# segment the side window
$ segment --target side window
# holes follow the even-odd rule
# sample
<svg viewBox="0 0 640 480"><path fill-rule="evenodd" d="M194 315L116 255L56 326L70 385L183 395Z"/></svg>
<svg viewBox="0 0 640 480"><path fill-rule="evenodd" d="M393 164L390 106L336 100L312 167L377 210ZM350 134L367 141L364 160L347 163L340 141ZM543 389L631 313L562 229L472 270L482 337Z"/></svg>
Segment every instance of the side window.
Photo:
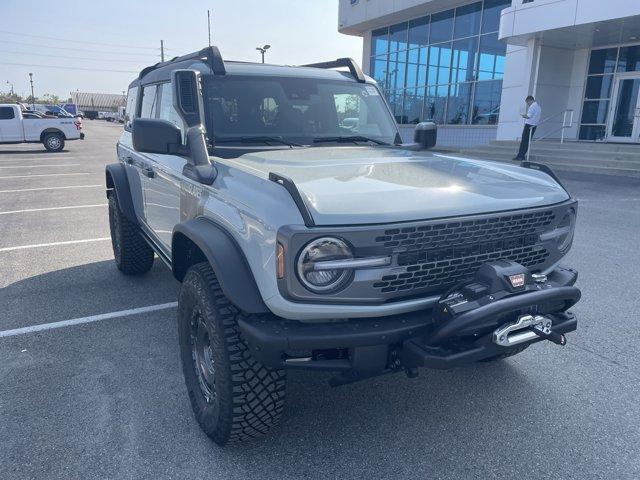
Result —
<svg viewBox="0 0 640 480"><path fill-rule="evenodd" d="M134 87L129 89L127 97L125 112L125 128L130 128L133 120L135 118L136 102L138 90L138 87Z"/></svg>
<svg viewBox="0 0 640 480"><path fill-rule="evenodd" d="M160 87L161 93L159 111L159 118L170 121L179 127L182 131L184 136L185 130L183 121L176 111L173 105L173 91L171 83L163 83Z"/></svg>
<svg viewBox="0 0 640 480"><path fill-rule="evenodd" d="M7 120L14 119L15 117L14 108L12 107L0 107L0 120Z"/></svg>
<svg viewBox="0 0 640 480"><path fill-rule="evenodd" d="M142 118L155 118L158 106L158 96L159 90L156 85L151 85L143 87L143 96L141 109L140 116Z"/></svg>

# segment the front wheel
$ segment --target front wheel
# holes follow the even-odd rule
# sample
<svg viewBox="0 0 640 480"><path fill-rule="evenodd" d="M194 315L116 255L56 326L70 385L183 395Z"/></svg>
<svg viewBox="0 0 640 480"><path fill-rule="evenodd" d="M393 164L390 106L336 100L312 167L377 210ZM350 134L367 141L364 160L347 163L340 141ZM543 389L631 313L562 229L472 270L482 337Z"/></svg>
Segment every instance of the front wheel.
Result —
<svg viewBox="0 0 640 480"><path fill-rule="evenodd" d="M195 417L203 431L219 445L239 442L266 434L280 420L285 400L286 374L284 369L272 369L258 362L251 354L239 330L237 319L243 315L225 296L215 275L209 264L205 262L191 266L183 281L179 298L178 313L179 341L184 378Z"/></svg>
<svg viewBox="0 0 640 480"><path fill-rule="evenodd" d="M49 133L44 136L43 140L43 144L46 149L51 152L58 152L63 150L65 143L63 136L61 134L53 133Z"/></svg>

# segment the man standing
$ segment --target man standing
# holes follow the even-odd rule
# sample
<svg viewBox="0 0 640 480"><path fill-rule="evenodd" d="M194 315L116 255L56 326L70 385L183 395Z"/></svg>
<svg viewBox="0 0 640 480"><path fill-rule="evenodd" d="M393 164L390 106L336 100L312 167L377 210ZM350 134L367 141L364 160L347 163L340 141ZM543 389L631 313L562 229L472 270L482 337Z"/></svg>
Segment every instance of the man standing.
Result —
<svg viewBox="0 0 640 480"><path fill-rule="evenodd" d="M535 100L533 96L528 96L525 101L527 105L527 113L521 116L525 119L525 122L523 132L518 153L516 157L513 158L513 160L523 161L528 150L530 138L532 138L540 121L541 115L541 108Z"/></svg>

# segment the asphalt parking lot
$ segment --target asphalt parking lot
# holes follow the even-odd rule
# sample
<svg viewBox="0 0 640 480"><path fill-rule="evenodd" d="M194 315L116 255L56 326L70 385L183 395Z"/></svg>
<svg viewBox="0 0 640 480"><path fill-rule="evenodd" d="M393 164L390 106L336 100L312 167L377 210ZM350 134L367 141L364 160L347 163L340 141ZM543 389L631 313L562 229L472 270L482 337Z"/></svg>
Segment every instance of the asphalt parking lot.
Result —
<svg viewBox="0 0 640 480"><path fill-rule="evenodd" d="M583 299L574 310L579 316L579 329L564 348L544 342L503 363L473 366L450 371L422 371L417 379L389 375L332 390L327 384L328 375L290 373L287 410L280 426L264 439L232 448L218 448L201 432L192 415L183 381L179 360L174 308L179 286L159 259L150 274L132 279L119 274L112 259L104 185L104 165L115 161L115 143L123 127L99 121L85 121L86 141L68 142L64 152L50 155L39 145L0 145L0 465L1 479L284 478L387 478L640 479L640 298L639 292L640 181L586 177L565 177L568 189L581 201L576 239L567 263L579 269ZM101 321L32 332L28 327L107 314ZM132 309L142 309L132 316L116 313ZM12 329L23 329L19 335L1 336Z"/></svg>

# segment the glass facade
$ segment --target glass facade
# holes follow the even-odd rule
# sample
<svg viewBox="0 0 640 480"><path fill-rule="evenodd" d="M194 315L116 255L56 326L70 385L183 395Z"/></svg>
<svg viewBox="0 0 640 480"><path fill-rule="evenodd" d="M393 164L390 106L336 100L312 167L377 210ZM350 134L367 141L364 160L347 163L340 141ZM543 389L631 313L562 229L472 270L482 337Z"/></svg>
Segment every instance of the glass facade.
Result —
<svg viewBox="0 0 640 480"><path fill-rule="evenodd" d="M404 124L417 123L428 120L443 124L455 124L494 125L498 123L499 110L506 50L506 44L498 40L500 12L511 4L511 0L483 0L449 10L425 16L373 31L372 35L370 73L384 91L398 123Z"/></svg>
<svg viewBox="0 0 640 480"><path fill-rule="evenodd" d="M596 49L591 51L579 132L579 139L597 141L606 139L607 134L607 124L612 98L615 73L640 72L640 45Z"/></svg>

